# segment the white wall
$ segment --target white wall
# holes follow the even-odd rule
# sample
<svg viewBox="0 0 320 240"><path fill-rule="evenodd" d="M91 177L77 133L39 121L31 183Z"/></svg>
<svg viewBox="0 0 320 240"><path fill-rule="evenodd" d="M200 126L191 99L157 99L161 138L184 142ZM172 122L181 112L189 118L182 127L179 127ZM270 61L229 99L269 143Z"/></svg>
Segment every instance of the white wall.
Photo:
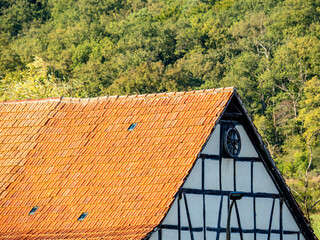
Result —
<svg viewBox="0 0 320 240"><path fill-rule="evenodd" d="M194 194L186 193L186 196L191 218L192 227L202 229L204 225L209 228L220 228L225 230L227 221L228 203L228 195L221 196L219 191L226 192L238 190L248 194L236 203L239 214L242 229L254 231L255 226L257 230L263 230L267 233L256 233L256 240L267 240L273 202L273 197L252 197L254 193L265 194L273 194L277 197L279 193L269 174L261 161L257 161L258 154L243 127L239 125L236 126L240 134L242 144L239 156L248 159L245 161L238 161L232 158L222 158L220 166L220 161L216 159L204 158L204 169L202 169L202 158L197 160L190 174L183 185L183 189L193 189L202 190L202 174L204 174L204 190L210 192L210 194ZM176 199L163 222L164 225L169 225L178 226L178 200L180 204L181 227L188 227L186 208L183 195L180 200ZM215 156L219 155L220 139L220 131L222 127L218 124L203 150L202 153ZM283 204L283 231L295 231L299 232L299 228L292 216L286 204ZM272 230L280 231L280 199L276 198L274 204L271 226ZM216 239L217 231L194 232L194 240L203 240L206 233L206 239ZM171 240L178 239L178 230L162 229L162 240L166 239ZM239 229L236 212L236 208L233 208L231 219L231 227ZM183 230L181 233L181 239L186 240L191 239L189 230ZM283 240L298 239L297 234L283 234ZM243 239L248 240L254 240L254 233L243 233ZM271 233L271 240L280 240L280 233ZM231 233L231 240L241 239L239 233ZM159 239L156 231L152 236L152 240ZM225 239L225 232L221 232L219 239ZM221 198L222 200L221 216L219 217ZM221 190L220 187L220 168L221 166ZM249 161L247 160L254 157L255 161ZM205 218L203 215L203 209L205 206ZM305 239L300 234L300 240ZM253 168L253 176L251 173L251 168ZM254 217L256 220L256 227L254 223Z"/></svg>
<svg viewBox="0 0 320 240"><path fill-rule="evenodd" d="M244 129L241 125L237 125L236 128L238 131L240 135L242 146L241 145L241 150L238 156L241 157L258 157L258 154L248 136Z"/></svg>
<svg viewBox="0 0 320 240"><path fill-rule="evenodd" d="M183 187L185 188L200 189L201 189L202 185L202 165L201 160L197 160L192 170L186 180Z"/></svg>
<svg viewBox="0 0 320 240"><path fill-rule="evenodd" d="M214 131L213 131L211 136L207 142L203 150L202 151L203 154L208 154L219 155L219 150L220 150L219 146L220 142L220 124L217 124L215 127Z"/></svg>

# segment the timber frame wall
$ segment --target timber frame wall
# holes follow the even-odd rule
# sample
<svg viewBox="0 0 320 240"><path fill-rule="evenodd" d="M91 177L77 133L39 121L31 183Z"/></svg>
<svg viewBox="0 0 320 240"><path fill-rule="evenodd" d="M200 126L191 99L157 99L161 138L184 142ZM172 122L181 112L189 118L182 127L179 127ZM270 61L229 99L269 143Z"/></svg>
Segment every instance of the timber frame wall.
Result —
<svg viewBox="0 0 320 240"><path fill-rule="evenodd" d="M246 193L244 198L250 198L252 202L253 222L253 228L244 227L242 223L238 203L236 202L232 217L235 218L236 225L231 225L232 238L244 240L249 239L257 240L262 239L276 239L283 240L288 239L293 240L316 239L309 225L291 194L281 175L275 165L261 139L244 108L238 96L234 96L218 124L220 128L219 135L219 154L200 153L196 162L197 164L201 165L201 187L197 188L190 188L187 183L188 178L176 196L176 224L168 224L165 219L147 238L151 240L165 240L169 238L164 236L163 232L167 230L175 230L178 240L187 239L194 240L221 239L225 239L226 228L223 219L223 215L226 208L225 203L229 208L229 196L231 191L239 191L237 184L237 164L241 163L245 163L250 166L250 185L248 191L239 190ZM255 149L257 153L256 157L239 156L234 158L227 157L224 152L221 140L226 129L241 126L243 127ZM254 191L254 166L259 163L262 163L274 185L277 191ZM218 164L219 178L217 189L208 189L205 187L206 169L208 161L214 161L217 166ZM268 225L264 228L259 227L257 221L257 201L260 199L269 199L271 206L268 210ZM202 226L196 226L191 213L190 209L192 205L190 201L191 196L200 196L202 200ZM226 157L233 163L233 179L229 180L233 182L233 188L227 190L223 188L223 179L222 167ZM208 196L214 196L221 199L219 201L218 213L215 217L217 222L216 226L208 225ZM298 227L294 230L284 228L284 208L288 209L295 221ZM273 223L275 216L278 218L278 228L273 227ZM242 148L247 147L242 144ZM184 217L181 212L185 212Z"/></svg>

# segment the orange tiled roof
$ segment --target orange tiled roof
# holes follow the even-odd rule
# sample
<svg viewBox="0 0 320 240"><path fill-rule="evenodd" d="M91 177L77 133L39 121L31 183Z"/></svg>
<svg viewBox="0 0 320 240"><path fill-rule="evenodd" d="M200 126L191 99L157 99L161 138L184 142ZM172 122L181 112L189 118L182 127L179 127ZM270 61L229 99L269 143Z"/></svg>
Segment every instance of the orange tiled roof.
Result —
<svg viewBox="0 0 320 240"><path fill-rule="evenodd" d="M62 98L25 101L3 102L0 106L0 239L36 239L71 238L141 239L147 236L163 219L218 119L234 91L233 87L221 89L181 93L154 94L139 96L106 97L94 99L74 99ZM89 213L84 221L76 221L83 212ZM39 207L34 215L28 215L33 206ZM138 123L132 132L126 129L133 123Z"/></svg>

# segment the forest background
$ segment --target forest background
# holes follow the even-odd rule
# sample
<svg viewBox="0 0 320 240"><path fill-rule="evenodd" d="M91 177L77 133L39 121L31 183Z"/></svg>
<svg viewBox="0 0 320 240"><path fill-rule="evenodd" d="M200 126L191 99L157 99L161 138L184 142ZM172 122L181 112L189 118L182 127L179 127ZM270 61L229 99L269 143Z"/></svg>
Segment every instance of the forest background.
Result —
<svg viewBox="0 0 320 240"><path fill-rule="evenodd" d="M51 97L56 96L91 97L119 94L135 94L203 89L231 86L236 86L246 106L278 167L283 174L301 207L313 224L316 234L320 237L320 60L320 0L137 0L0 0L0 100L7 100Z"/></svg>

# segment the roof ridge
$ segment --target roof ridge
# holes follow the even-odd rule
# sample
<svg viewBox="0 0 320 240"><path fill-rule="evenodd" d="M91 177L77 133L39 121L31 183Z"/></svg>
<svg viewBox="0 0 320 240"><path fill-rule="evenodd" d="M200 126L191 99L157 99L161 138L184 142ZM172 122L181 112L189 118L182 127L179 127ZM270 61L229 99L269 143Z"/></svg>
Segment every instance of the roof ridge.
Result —
<svg viewBox="0 0 320 240"><path fill-rule="evenodd" d="M130 95L111 95L113 96L108 95L100 97L88 98L83 98L61 97L52 97L40 99L30 99L18 100L0 101L0 105L7 104L17 104L41 102L53 102L78 103L85 103L98 102L110 100L125 99L129 100L138 99L142 99L140 98L146 99L166 97L177 97L185 95L194 95L203 93L204 94L210 94L210 93L214 94L222 92L233 92L237 89L233 86L234 87L229 87L217 88L197 90L189 91L173 92L153 93Z"/></svg>
<svg viewBox="0 0 320 240"><path fill-rule="evenodd" d="M61 102L62 97L48 97L50 98L36 99L30 99L14 100L8 100L0 101L0 105L9 104L29 103L42 102Z"/></svg>

